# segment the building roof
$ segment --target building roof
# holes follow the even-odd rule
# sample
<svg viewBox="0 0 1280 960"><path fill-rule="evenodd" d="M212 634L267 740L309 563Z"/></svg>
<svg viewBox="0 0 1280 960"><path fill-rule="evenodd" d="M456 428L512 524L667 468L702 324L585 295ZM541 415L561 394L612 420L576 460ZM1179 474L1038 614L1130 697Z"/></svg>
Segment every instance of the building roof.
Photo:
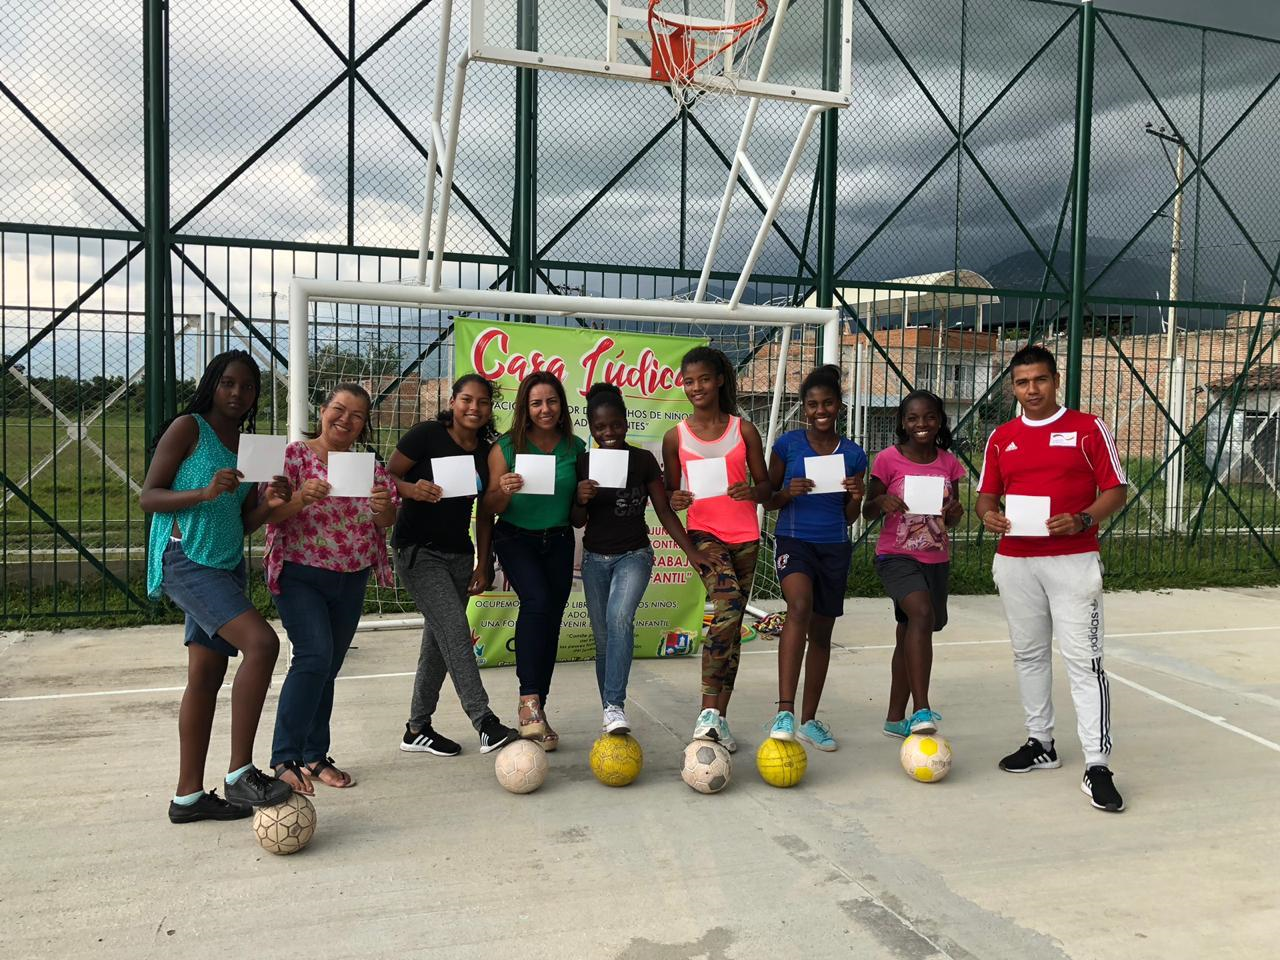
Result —
<svg viewBox="0 0 1280 960"><path fill-rule="evenodd" d="M839 288L838 292L843 301L861 314L881 315L904 312L908 314L973 306L1000 302L999 297L992 294L963 294L892 289L881 286ZM977 291L993 289L991 283L975 271L960 269L891 279L882 282L889 284L923 287L934 286L971 289ZM810 306L816 303L816 294L811 296L805 305Z"/></svg>
<svg viewBox="0 0 1280 960"><path fill-rule="evenodd" d="M1228 315L1224 323L1227 328L1254 327L1257 323L1259 318L1259 310L1255 308L1247 308ZM1280 295L1269 300L1267 304L1268 307L1280 307ZM1270 319L1272 324L1277 322L1278 312L1269 310Z"/></svg>
<svg viewBox="0 0 1280 960"><path fill-rule="evenodd" d="M1256 364L1245 372L1232 374L1207 383L1204 389L1218 391L1234 388L1238 381L1243 381L1242 386L1243 390L1250 392L1280 390L1280 364Z"/></svg>

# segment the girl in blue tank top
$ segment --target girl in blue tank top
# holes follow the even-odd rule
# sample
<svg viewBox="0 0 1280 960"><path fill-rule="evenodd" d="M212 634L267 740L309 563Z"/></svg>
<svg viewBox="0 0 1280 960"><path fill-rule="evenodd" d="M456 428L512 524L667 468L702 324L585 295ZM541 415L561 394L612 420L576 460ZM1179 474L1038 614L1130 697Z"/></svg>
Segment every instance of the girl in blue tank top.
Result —
<svg viewBox="0 0 1280 960"><path fill-rule="evenodd" d="M148 557L148 592L153 598L165 594L185 613L185 642L188 652L188 678L179 714L180 768L176 792L168 810L171 823L237 819L251 815L251 807L279 804L291 793L290 787L253 766L252 748L260 715L278 653L278 638L247 597L243 538L262 524L271 508L287 503L292 495L286 478L277 477L260 492L253 484L242 484L236 466L240 432L253 432L260 388L260 369L245 350L220 353L207 367L187 408L160 431L139 501L143 510L151 515ZM232 686L231 753L223 800L215 790L203 791L203 775L216 704L230 656L245 655Z"/></svg>

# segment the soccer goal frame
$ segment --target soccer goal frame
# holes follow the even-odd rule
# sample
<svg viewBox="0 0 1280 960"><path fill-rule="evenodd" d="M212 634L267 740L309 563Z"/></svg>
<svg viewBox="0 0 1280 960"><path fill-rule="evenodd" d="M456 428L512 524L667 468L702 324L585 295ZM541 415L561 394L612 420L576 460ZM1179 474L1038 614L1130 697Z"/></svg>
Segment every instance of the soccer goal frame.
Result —
<svg viewBox="0 0 1280 960"><path fill-rule="evenodd" d="M313 303L424 309L445 312L460 310L500 315L525 315L602 320L652 322L693 327L708 325L751 326L779 329L778 361L772 385L764 449L770 450L777 436L786 383L793 329L803 326L821 327L823 361L839 363L841 326L838 309L673 300L650 300L521 293L495 290L436 289L410 284L294 278L290 283L288 340L289 356L287 427L291 442L302 439L311 419L309 344ZM421 617L361 621L360 630L406 628L420 625ZM766 615L764 609L748 604L748 613L758 618Z"/></svg>

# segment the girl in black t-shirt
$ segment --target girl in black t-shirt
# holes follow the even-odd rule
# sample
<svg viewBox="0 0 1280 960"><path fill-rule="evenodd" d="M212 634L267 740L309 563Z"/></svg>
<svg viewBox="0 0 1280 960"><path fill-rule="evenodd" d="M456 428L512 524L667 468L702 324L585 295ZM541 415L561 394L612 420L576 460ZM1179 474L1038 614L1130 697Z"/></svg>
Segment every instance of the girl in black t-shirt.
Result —
<svg viewBox="0 0 1280 960"><path fill-rule="evenodd" d="M480 752L489 752L518 737L518 732L502 723L490 709L488 696L481 681L466 613L468 596L484 592L490 586L492 515L477 509L475 548L470 537L472 506L488 481L488 456L494 434L492 426L493 384L475 373L462 376L453 384L449 408L432 421L417 424L401 438L388 466L403 500L393 539L397 572L425 620L409 718L399 749L450 757L462 752L459 744L433 730L431 721L446 672L452 679L461 702L480 737ZM435 482L433 458L471 457L477 476L473 494L445 496L446 490Z"/></svg>
<svg viewBox="0 0 1280 960"><path fill-rule="evenodd" d="M625 443L628 425L624 400L618 387L598 382L587 394L587 419L593 440L600 449L627 450L629 457L625 487L605 489L589 477L589 453L581 454L578 463L578 482L571 518L575 527L585 527L583 542L582 579L596 646L596 676L604 710L602 727L607 734L626 734L631 730L624 711L626 687L633 654L635 614L648 584L654 562L645 513L650 502L664 527L696 568L710 562L693 544L679 518L670 507L657 460L651 452Z"/></svg>

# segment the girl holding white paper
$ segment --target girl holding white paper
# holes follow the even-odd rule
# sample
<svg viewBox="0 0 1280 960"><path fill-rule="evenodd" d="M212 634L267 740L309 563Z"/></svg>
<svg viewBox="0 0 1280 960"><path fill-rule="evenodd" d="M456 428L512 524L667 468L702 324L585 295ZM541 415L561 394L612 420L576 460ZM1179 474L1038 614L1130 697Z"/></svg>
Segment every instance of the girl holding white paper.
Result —
<svg viewBox="0 0 1280 960"><path fill-rule="evenodd" d="M280 692L271 762L278 776L300 793L314 794L313 779L339 789L356 785L353 777L336 766L329 753L335 682L358 624L371 571L376 571L379 586L390 589L395 581L387 553L385 531L395 520L399 499L392 476L378 463L366 497L333 495L328 474L329 459L367 441L370 431L371 397L359 383L339 383L320 408L318 430L307 440L288 444L284 472L300 495L270 513L264 556L266 580L293 648L291 665Z"/></svg>
<svg viewBox="0 0 1280 960"><path fill-rule="evenodd" d="M458 696L480 739L480 753L491 752L518 736L518 732L502 723L491 709L476 660L467 613L468 597L484 592L492 581L491 540L493 517L482 508L476 514L476 545L471 538L472 507L489 478L488 459L495 432L492 425L494 386L488 379L471 372L454 381L448 407L434 419L415 425L399 441L388 466L403 502L393 536L396 569L425 620L409 715L400 744L401 751L453 757L461 752L460 744L434 731L431 721L446 673L451 677ZM455 493L444 473L456 466L464 467L466 495Z"/></svg>
<svg viewBox="0 0 1280 960"><path fill-rule="evenodd" d="M537 371L521 381L513 408L511 430L496 441L489 455L489 481L482 503L483 509L498 516L493 533L493 547L504 573L520 600L515 633L516 668L520 689L518 724L521 736L540 742L547 751L557 749L559 737L546 719L546 702L558 652L559 631L572 586L575 540L569 518L577 482L577 460L586 445L574 435L567 398L561 381L549 371ZM552 479L548 493L525 492L526 478L516 470L517 459L532 464L545 464Z"/></svg>
<svg viewBox="0 0 1280 960"><path fill-rule="evenodd" d="M179 714L180 764L177 789L167 812L172 823L238 819L252 815L250 806L275 805L289 797L290 786L261 772L252 762L253 742L279 649L278 637L247 596L243 538L263 523L269 511L292 496L287 480L279 476L260 490L255 484L243 483L236 467L240 435L254 429L261 380L258 366L247 352L236 350L217 355L206 368L186 409L161 429L138 503L152 518L147 560L147 593L157 600L163 591L184 613L188 671ZM202 787L216 703L231 656L244 656L233 682L230 762L224 785L225 799Z"/></svg>
<svg viewBox="0 0 1280 960"><path fill-rule="evenodd" d="M665 435L663 443L664 473L672 508L689 511L686 523L692 543L713 561L700 571L714 612L702 650L702 708L694 727L694 738L721 741L732 753L737 748L726 717L741 654L741 625L753 582L760 535L757 506L768 501L772 491L764 459L762 439L755 427L737 415L735 371L724 353L709 347L695 347L682 358L681 370L684 390L695 411ZM725 482L699 494L698 462L716 465Z"/></svg>
<svg viewBox="0 0 1280 960"><path fill-rule="evenodd" d="M836 617L841 616L852 556L849 526L858 518L868 457L860 446L837 433L837 422L843 400L840 369L828 364L812 371L802 383L799 396L808 427L787 432L777 439L771 452L769 474L774 493L767 508L780 511L776 529L775 567L787 608L779 649L779 703L769 736L781 740L800 739L826 752L838 748L829 728L816 714L829 664L831 636ZM837 492L824 492L812 476L832 462L841 476ZM801 724L797 731L794 702L803 661L805 684Z"/></svg>
<svg viewBox="0 0 1280 960"><path fill-rule="evenodd" d="M941 716L930 708L929 687L932 662L932 634L946 626L950 551L947 530L960 522L964 509L957 495L958 483L967 475L963 465L950 451L952 436L942 399L927 391L910 392L898 405L897 443L876 455L863 516L868 520L884 519L877 544L875 568L895 607L896 635L888 711L883 730L887 736L903 738L913 733L933 733ZM908 696L915 711L907 717ZM936 496L938 484L943 488L941 497Z"/></svg>
<svg viewBox="0 0 1280 960"><path fill-rule="evenodd" d="M649 584L655 556L649 540L646 509L650 502L668 534L682 548L695 570L710 565L710 558L693 544L678 516L671 509L656 458L648 451L626 443L628 426L625 402L618 386L599 382L588 389L587 418L591 433L600 450L614 452L625 459L625 469L619 477L594 478L590 467L595 451L579 455L577 494L571 515L574 527L586 527L583 540L582 579L596 647L596 675L603 708L603 732L623 735L631 730L624 708L627 682L633 655L635 613Z"/></svg>

